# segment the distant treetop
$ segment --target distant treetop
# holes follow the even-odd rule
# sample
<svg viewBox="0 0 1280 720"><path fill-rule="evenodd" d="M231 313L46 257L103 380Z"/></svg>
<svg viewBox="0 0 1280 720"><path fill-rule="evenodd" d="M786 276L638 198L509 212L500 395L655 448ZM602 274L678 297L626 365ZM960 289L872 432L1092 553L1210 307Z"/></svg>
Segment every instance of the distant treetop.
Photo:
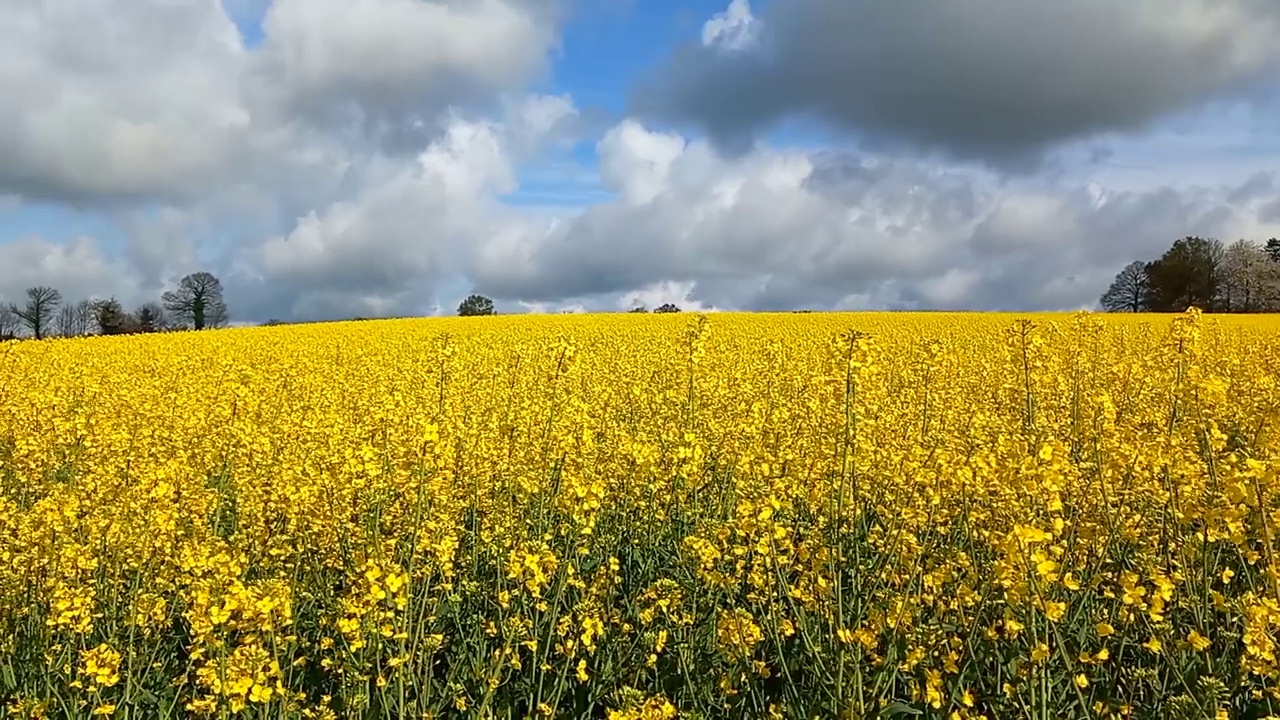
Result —
<svg viewBox="0 0 1280 720"><path fill-rule="evenodd" d="M463 300L458 307L458 316L475 316L494 315L496 313L493 301L489 298L482 295L472 294Z"/></svg>

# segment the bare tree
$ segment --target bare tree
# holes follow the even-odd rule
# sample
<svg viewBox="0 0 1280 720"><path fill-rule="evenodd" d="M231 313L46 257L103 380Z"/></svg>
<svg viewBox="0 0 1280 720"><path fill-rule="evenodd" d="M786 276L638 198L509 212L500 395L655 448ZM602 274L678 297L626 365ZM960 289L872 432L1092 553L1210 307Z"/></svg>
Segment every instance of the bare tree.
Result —
<svg viewBox="0 0 1280 720"><path fill-rule="evenodd" d="M1148 283L1146 263L1138 260L1129 264L1122 269L1106 292L1101 298L1100 303L1106 312L1139 312L1145 309L1147 305Z"/></svg>
<svg viewBox="0 0 1280 720"><path fill-rule="evenodd" d="M15 338L20 327L21 323L17 315L9 305L0 304L0 341Z"/></svg>
<svg viewBox="0 0 1280 720"><path fill-rule="evenodd" d="M64 305L59 310L54 320L53 327L53 334L60 336L67 337L74 336L74 305Z"/></svg>
<svg viewBox="0 0 1280 720"><path fill-rule="evenodd" d="M92 323L92 315L89 301L83 300L71 305L65 305L61 307L56 317L55 326L56 333L61 336L70 337L80 336L89 334Z"/></svg>
<svg viewBox="0 0 1280 720"><path fill-rule="evenodd" d="M176 290L165 292L162 297L163 305L175 320L190 324L193 329L200 330L210 327L222 327L228 323L228 312L223 297L223 289L219 279L207 272L198 272L183 277Z"/></svg>
<svg viewBox="0 0 1280 720"><path fill-rule="evenodd" d="M1280 312L1280 262L1270 260L1268 253L1268 261L1256 268L1255 278L1258 295L1257 301L1258 311L1263 312ZM1262 252L1267 253L1265 247Z"/></svg>
<svg viewBox="0 0 1280 720"><path fill-rule="evenodd" d="M92 305L89 300L82 300L76 304L75 319L75 326L78 335L87 335L92 333L93 326Z"/></svg>
<svg viewBox="0 0 1280 720"><path fill-rule="evenodd" d="M12 310L28 328L36 339L43 339L49 332L53 326L57 309L61 303L63 297L56 289L45 286L30 287L26 292L28 300L25 306L21 307L13 306Z"/></svg>

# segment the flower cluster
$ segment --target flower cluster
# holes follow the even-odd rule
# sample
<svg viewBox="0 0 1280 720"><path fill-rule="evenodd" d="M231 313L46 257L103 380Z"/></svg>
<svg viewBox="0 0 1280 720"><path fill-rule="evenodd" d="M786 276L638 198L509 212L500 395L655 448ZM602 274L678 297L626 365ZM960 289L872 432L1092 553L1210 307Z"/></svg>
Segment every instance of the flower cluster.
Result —
<svg viewBox="0 0 1280 720"><path fill-rule="evenodd" d="M960 720L1009 717L1226 718L1280 715L1280 321L1265 316L1219 318L1192 311L1178 316L900 314L620 315L378 321L16 343L0 351L0 697L8 717L428 717L791 718L919 715Z"/></svg>

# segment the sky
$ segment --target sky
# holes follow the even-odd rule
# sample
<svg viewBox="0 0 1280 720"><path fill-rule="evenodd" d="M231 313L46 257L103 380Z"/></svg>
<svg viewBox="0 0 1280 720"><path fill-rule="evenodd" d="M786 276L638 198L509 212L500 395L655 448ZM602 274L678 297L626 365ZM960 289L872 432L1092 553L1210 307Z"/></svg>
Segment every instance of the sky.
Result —
<svg viewBox="0 0 1280 720"><path fill-rule="evenodd" d="M30 285L56 286L68 300L115 297L130 308L157 298L191 271L209 271L221 278L232 319L239 322L449 314L473 291L492 297L500 312L608 311L672 302L691 310L877 309L1056 310L1090 309L1126 262L1156 258L1175 239L1188 235L1263 240L1280 235L1280 7L1274 0L686 0L0 0L0 300L16 301Z"/></svg>

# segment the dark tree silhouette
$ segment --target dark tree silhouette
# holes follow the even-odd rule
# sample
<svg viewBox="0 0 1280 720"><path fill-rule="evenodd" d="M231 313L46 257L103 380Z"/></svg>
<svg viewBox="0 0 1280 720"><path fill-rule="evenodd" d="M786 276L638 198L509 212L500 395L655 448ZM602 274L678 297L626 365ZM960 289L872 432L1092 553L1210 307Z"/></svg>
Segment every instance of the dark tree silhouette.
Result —
<svg viewBox="0 0 1280 720"><path fill-rule="evenodd" d="M642 304L631 308L628 312L631 313L648 313L647 308Z"/></svg>
<svg viewBox="0 0 1280 720"><path fill-rule="evenodd" d="M198 272L183 277L176 290L165 292L162 297L164 308L178 321L189 324L194 330L200 330L225 326L228 319L228 312L223 297L223 289L219 279L207 272Z"/></svg>
<svg viewBox="0 0 1280 720"><path fill-rule="evenodd" d="M30 287L26 292L28 300L24 307L13 306L12 311L28 328L36 339L43 339L52 328L56 312L62 300L61 294L55 289L45 286Z"/></svg>
<svg viewBox="0 0 1280 720"><path fill-rule="evenodd" d="M681 312L681 309L673 303L664 303L652 311L655 313L677 313Z"/></svg>
<svg viewBox="0 0 1280 720"><path fill-rule="evenodd" d="M1145 268L1148 280L1148 309L1158 312L1182 312L1192 305L1209 312L1216 309L1216 301L1219 296L1220 272L1224 251L1221 243L1216 240L1193 237L1186 237L1176 241L1170 249L1158 260L1148 263Z"/></svg>
<svg viewBox="0 0 1280 720"><path fill-rule="evenodd" d="M131 331L134 320L124 311L120 302L114 298L94 301L91 305L91 313L98 332L103 335L114 335L125 334Z"/></svg>
<svg viewBox="0 0 1280 720"><path fill-rule="evenodd" d="M1270 238L1265 245L1265 251L1272 261L1280 263L1280 238Z"/></svg>
<svg viewBox="0 0 1280 720"><path fill-rule="evenodd" d="M151 333L163 331L167 328L167 321L164 308L153 302L149 302L142 305L133 315L136 322L136 331L142 333Z"/></svg>
<svg viewBox="0 0 1280 720"><path fill-rule="evenodd" d="M493 301L489 298L481 295L473 294L463 300L458 307L458 316L477 316L494 315L496 313Z"/></svg>
<svg viewBox="0 0 1280 720"><path fill-rule="evenodd" d="M1100 301L1102 308L1108 312L1139 312L1147 308L1148 280L1145 262L1135 260L1124 267L1117 276Z"/></svg>

